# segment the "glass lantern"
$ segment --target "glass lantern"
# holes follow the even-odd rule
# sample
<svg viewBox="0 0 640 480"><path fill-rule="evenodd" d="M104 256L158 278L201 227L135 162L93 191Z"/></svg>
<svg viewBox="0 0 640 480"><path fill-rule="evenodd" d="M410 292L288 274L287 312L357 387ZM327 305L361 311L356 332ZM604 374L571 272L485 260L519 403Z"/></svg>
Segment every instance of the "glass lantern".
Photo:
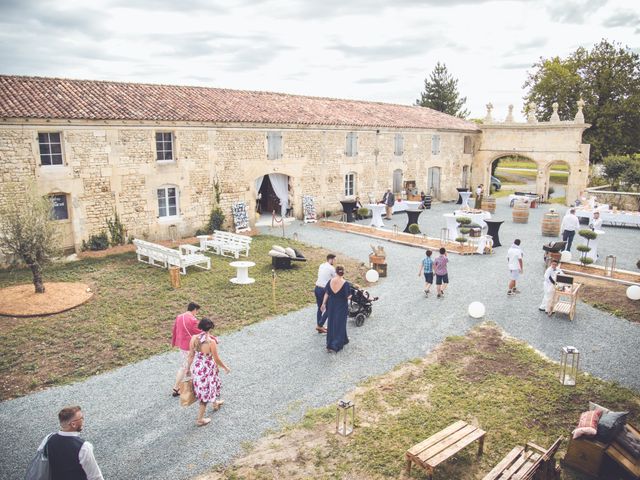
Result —
<svg viewBox="0 0 640 480"><path fill-rule="evenodd" d="M569 346L564 346L561 351L560 367L559 382L563 385L575 386L578 373L579 361L579 352L575 347Z"/></svg>
<svg viewBox="0 0 640 480"><path fill-rule="evenodd" d="M355 418L355 405L350 401L340 400L337 405L336 428L336 433L337 433L343 436L347 436L353 433Z"/></svg>

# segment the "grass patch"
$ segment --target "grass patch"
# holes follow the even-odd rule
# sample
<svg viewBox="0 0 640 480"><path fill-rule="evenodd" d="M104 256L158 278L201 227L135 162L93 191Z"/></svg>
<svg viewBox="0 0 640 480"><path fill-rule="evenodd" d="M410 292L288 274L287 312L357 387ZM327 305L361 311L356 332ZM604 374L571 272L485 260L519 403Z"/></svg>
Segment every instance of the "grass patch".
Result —
<svg viewBox="0 0 640 480"><path fill-rule="evenodd" d="M174 316L184 311L189 301L196 301L203 307L200 315L215 319L217 334L227 333L272 316L294 311L316 301L313 292L318 266L330 251L277 237L257 236L253 240L249 259L257 264L249 272L257 281L251 285L235 286L228 281L235 276L235 269L228 264L234 259L211 255L212 269L208 271L190 268L186 276L181 276L182 289L171 289L167 270L153 267L137 262L135 253L127 253L50 266L45 273L45 281L62 281L85 282L95 291L94 297L84 305L64 313L45 317L19 318L0 317L0 344L2 348L0 359L0 400L20 396L43 387L74 381L169 350ZM296 247L306 255L308 262L296 262L292 270L277 270L276 293L277 306L273 307L271 282L272 278L271 258L267 254L273 244ZM31 282L30 270L0 270L0 287ZM366 284L360 262L353 259L338 257L339 263L345 263L347 278L358 283ZM25 364L29 372L25 376Z"/></svg>
<svg viewBox="0 0 640 480"><path fill-rule="evenodd" d="M537 169L537 166L535 162L526 160L511 160L503 159L499 161L499 167L506 168L514 168ZM553 170L566 171L568 172L569 168L567 164L563 163L552 164L551 169Z"/></svg>
<svg viewBox="0 0 640 480"><path fill-rule="evenodd" d="M335 418L328 407L308 412L298 427L259 441L257 449L224 470L204 476L207 480L236 478L255 479L268 475L272 478L341 478L345 471L353 479L400 478L405 464L404 454L407 449L459 419L478 425L487 432L483 457L475 458L476 446L471 446L438 468L437 479L476 479L487 473L515 446L530 441L547 448L560 436L567 438L590 400L617 410L629 410L631 423L636 423L640 414L640 396L632 390L582 374L576 387L562 387L557 380L558 365L545 359L524 343L504 338L495 326L484 324L477 327L466 336L447 339L436 351L424 360L406 363L384 375L367 381L349 396L356 404L356 432L348 439L337 437L334 432ZM583 478L566 469L562 473L565 479ZM414 469L411 478L427 478L419 469ZM313 456L319 447L324 452L320 463ZM561 445L559 457L566 451L567 441Z"/></svg>
<svg viewBox="0 0 640 480"><path fill-rule="evenodd" d="M560 197L553 197L549 199L548 200L549 203L556 204L566 205L566 197L564 196Z"/></svg>
<svg viewBox="0 0 640 480"><path fill-rule="evenodd" d="M491 196L495 198L499 198L506 197L513 193L513 191L512 190L500 189L502 190L492 192L491 195Z"/></svg>

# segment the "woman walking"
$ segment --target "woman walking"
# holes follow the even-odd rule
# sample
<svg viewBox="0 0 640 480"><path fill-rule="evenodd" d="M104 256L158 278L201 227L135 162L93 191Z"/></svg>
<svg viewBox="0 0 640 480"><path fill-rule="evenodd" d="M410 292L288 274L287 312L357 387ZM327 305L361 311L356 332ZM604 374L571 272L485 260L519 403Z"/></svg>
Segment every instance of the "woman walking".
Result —
<svg viewBox="0 0 640 480"><path fill-rule="evenodd" d="M344 280L344 266L338 265L336 268L336 276L330 280L327 284L321 310L327 311L328 315L327 351L333 353L340 351L349 341L347 334L346 326L348 314L348 302L351 297L351 288L349 283Z"/></svg>
<svg viewBox="0 0 640 480"><path fill-rule="evenodd" d="M198 415L196 423L199 427L209 424L212 419L204 417L206 410L207 404L212 403L213 411L217 411L224 402L220 399L221 383L219 372L219 367L229 374L230 370L219 357L217 347L218 339L208 333L215 326L209 318L204 318L199 322L198 327L202 332L191 337L188 363L192 378L195 396L200 402Z"/></svg>

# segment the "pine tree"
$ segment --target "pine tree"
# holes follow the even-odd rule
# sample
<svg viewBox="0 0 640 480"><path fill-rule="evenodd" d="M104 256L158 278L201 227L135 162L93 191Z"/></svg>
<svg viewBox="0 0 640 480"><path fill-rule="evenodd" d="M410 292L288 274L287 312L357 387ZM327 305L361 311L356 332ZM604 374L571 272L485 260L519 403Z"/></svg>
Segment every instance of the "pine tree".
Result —
<svg viewBox="0 0 640 480"><path fill-rule="evenodd" d="M453 77L448 71L446 65L438 62L428 79L425 78L425 91L421 93L421 98L416 101L416 105L427 107L442 112L462 118L466 118L470 112L464 108L466 101L466 97L460 97L458 90L458 80Z"/></svg>

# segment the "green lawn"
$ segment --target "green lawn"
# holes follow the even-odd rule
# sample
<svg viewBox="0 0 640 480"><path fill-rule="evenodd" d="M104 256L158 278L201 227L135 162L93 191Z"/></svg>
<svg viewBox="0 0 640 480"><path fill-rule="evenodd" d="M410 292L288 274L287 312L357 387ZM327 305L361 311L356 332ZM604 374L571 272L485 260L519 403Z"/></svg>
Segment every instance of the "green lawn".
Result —
<svg viewBox="0 0 640 480"><path fill-rule="evenodd" d="M547 448L559 437L564 437L557 459L562 458L568 439L582 412L588 409L588 402L593 401L617 411L630 411L628 422L636 424L640 414L640 397L636 392L588 375L580 375L576 387L562 386L558 381L558 365L544 358L525 343L502 337L503 333L492 324L481 324L465 336L449 338L428 357L403 364L385 375L370 379L346 396L356 404L356 431L348 440L334 434L336 409L334 405L309 411L301 422L274 434L260 443L256 452L249 449L246 456L226 469L221 468L206 479L317 478L366 478L371 479L400 478L405 464L404 454L407 449L458 420L476 424L487 432L482 457L475 457L476 447L471 446L437 468L435 479L462 479L483 478L514 446L532 442ZM409 478L427 478L422 470L416 467ZM563 479L584 478L565 468Z"/></svg>
<svg viewBox="0 0 640 480"><path fill-rule="evenodd" d="M532 169L536 170L537 166L535 162L526 160L511 160L503 159L499 161L499 167L506 168L521 168ZM568 171L569 167L566 163L557 163L552 165L552 169L555 170Z"/></svg>
<svg viewBox="0 0 640 480"><path fill-rule="evenodd" d="M236 270L228 265L233 259L213 255L211 272L189 267L187 276L181 276L182 289L171 289L167 270L153 267L137 261L134 252L50 266L45 272L45 281L87 282L96 293L90 301L70 311L47 317L19 318L0 317L0 343L2 350L0 361L0 400L16 397L42 387L81 379L168 350L175 316L184 311L188 302L195 301L202 306L201 315L214 319L217 333L226 333L275 315L293 311L315 302L313 291L318 266L329 252L277 237L259 236L253 239L249 260L257 264L249 270L256 283L237 287L229 282ZM296 247L308 258L307 262L294 262L296 268L277 271L275 309L272 300L272 270L270 258L267 254L273 244ZM26 270L0 270L0 287L31 282L30 272ZM338 261L345 264L348 279L365 284L359 261L337 257ZM310 330L314 324L314 318L310 318Z"/></svg>

